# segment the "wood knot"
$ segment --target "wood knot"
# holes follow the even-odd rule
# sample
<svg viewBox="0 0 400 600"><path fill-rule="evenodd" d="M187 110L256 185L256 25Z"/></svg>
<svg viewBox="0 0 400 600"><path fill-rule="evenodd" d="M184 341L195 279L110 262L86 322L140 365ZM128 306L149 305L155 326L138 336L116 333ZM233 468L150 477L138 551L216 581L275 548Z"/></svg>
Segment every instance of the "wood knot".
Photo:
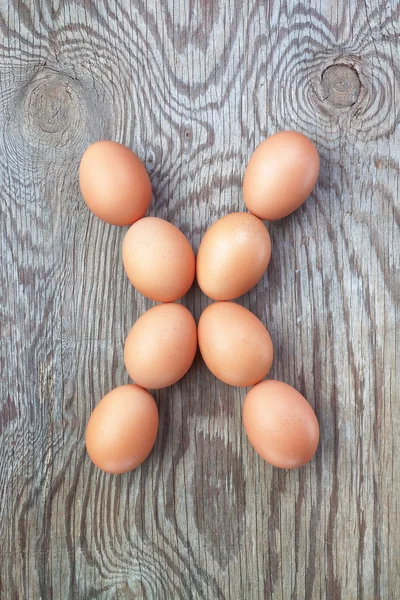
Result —
<svg viewBox="0 0 400 600"><path fill-rule="evenodd" d="M20 112L22 135L35 147L49 146L57 148L74 146L84 124L84 108L79 96L76 83L72 78L50 70L44 70L38 74L29 82L21 99Z"/></svg>
<svg viewBox="0 0 400 600"><path fill-rule="evenodd" d="M325 69L322 75L322 87L325 101L338 108L344 108L353 106L357 101L360 94L361 84L359 76L356 70L352 66L341 64L336 64L330 66Z"/></svg>

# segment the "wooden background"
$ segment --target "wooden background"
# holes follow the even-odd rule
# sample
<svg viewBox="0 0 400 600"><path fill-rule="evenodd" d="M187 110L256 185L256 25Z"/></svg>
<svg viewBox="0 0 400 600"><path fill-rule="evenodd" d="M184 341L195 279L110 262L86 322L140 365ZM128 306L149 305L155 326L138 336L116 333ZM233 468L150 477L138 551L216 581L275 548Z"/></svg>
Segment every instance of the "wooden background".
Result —
<svg viewBox="0 0 400 600"><path fill-rule="evenodd" d="M279 600L293 599L398 600L400 593L400 287L400 129L400 4L392 0L326 2L215 0L52 1L0 0L0 208L1 212L0 433L0 599L184 599ZM314 195L292 216L269 225L274 254L265 279L239 302L252 309L267 325L275 344L276 356L271 374L301 390L315 409L321 425L321 443L314 461L295 472L274 469L261 461L248 444L240 419L244 392L215 381L199 358L182 382L155 395L160 412L160 431L153 453L140 469L122 476L109 476L94 468L84 450L85 425L96 402L113 387L128 381L123 364L123 340L138 315L151 305L131 288L121 266L121 243L126 230L104 224L89 213L80 196L76 169L88 143L107 137L129 145L141 156L151 176L154 197L150 213L173 221L197 248L204 230L221 214L244 209L240 182L253 149L266 136L281 129L297 129L311 136L321 153L321 173ZM198 316L208 302L195 287L183 301Z"/></svg>

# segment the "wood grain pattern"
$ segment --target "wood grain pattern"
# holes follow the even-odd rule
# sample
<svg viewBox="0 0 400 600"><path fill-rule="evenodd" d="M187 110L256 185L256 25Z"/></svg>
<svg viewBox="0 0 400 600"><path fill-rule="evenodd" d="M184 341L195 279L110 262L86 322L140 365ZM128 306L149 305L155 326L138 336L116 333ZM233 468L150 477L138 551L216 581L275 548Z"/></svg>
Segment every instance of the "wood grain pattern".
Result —
<svg viewBox="0 0 400 600"><path fill-rule="evenodd" d="M0 465L1 599L217 599L398 600L400 587L400 383L400 259L399 2L352 0L343 3L217 0L112 1L0 0L0 204L1 216ZM244 392L215 381L199 358L182 382L155 395L160 411L160 429L154 452L136 472L117 477L98 472L85 455L84 428L93 406L110 388L128 381L123 365L123 340L135 318L151 305L131 288L122 269L120 251L124 230L104 224L88 213L78 192L77 167L85 147L96 139L111 138L131 146L145 162L155 190L151 213L177 224L197 249L204 230L220 215L244 208L240 187L245 165L256 145L267 135L284 128L302 130L316 142L321 155L321 174L313 196L293 215L269 226L274 252L266 278L240 301L267 324L277 351L271 375L297 387L314 406L321 424L321 443L315 461L297 472L281 471L264 464L249 447L240 421ZM183 301L198 317L208 302L195 287Z"/></svg>

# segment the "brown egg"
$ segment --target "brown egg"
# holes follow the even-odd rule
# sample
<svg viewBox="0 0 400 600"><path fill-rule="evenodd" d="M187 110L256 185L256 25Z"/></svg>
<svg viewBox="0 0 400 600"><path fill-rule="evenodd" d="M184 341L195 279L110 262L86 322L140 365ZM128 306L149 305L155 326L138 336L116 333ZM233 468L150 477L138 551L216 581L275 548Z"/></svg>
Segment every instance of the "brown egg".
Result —
<svg viewBox="0 0 400 600"><path fill-rule="evenodd" d="M146 312L136 321L128 335L125 343L124 354L125 366L131 378L141 386L151 389L159 389L172 385L182 378L189 369L195 357L197 346L196 324L190 312L180 304L163 304L154 307Z"/></svg>
<svg viewBox="0 0 400 600"><path fill-rule="evenodd" d="M311 140L299 132L291 131L284 131L269 137L258 146L251 157L244 175L243 188L244 201L249 211L261 219L268 220L280 219L290 214L302 204L310 194L315 185L318 176L320 163L317 149Z"/></svg>
<svg viewBox="0 0 400 600"><path fill-rule="evenodd" d="M143 217L150 205L152 193L149 177L144 166L138 157L128 148L116 142L104 140L95 143L88 147L81 160L79 172L79 177L81 192L86 203L91 211L102 220L113 225L129 225Z"/></svg>
<svg viewBox="0 0 400 600"><path fill-rule="evenodd" d="M243 422L246 433L251 444L257 453L266 461L272 465L286 469L298 468L309 462L315 453L319 442L319 424L313 409L304 397L292 387L280 381L268 380L260 383L252 388L246 396L243 408Z"/></svg>
<svg viewBox="0 0 400 600"><path fill-rule="evenodd" d="M109 473L123 473L135 468L143 462L149 454L154 444L158 428L158 412L156 404L151 394L137 385L123 385L111 391L97 404L89 419L86 431L86 448L91 459L96 466Z"/></svg>
<svg viewBox="0 0 400 600"><path fill-rule="evenodd" d="M253 385L263 379L269 371L273 360L273 346L269 333L259 319L248 310L237 304L229 302L216 302L205 309L200 318L198 326L198 338L200 351L206 365L217 378L230 385L241 387Z"/></svg>
<svg viewBox="0 0 400 600"><path fill-rule="evenodd" d="M181 231L172 224L162 219L153 217L146 217L131 226L124 238L122 249L123 264L128 277L133 285L145 296L157 302L172 302L182 297L189 289L193 282L195 274L195 260L193 251L188 241Z"/></svg>
<svg viewBox="0 0 400 600"><path fill-rule="evenodd" d="M231 300L242 295L251 289L262 277L269 263L271 252L270 236L265 226L259 219L248 213L237 212L229 214L215 222L207 231L202 240L199 249L196 262L196 272L199 286L206 295L215 300Z"/></svg>

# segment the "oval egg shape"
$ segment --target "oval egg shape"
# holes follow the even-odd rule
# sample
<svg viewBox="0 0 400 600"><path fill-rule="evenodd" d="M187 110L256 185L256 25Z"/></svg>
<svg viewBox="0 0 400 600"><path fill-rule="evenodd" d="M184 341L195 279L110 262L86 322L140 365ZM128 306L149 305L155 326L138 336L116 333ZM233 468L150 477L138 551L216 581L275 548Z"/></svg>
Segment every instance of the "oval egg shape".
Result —
<svg viewBox="0 0 400 600"><path fill-rule="evenodd" d="M273 359L273 345L270 335L259 319L252 313L240 305L230 302L216 302L205 309L200 318L198 326L198 337L200 352L208 368L218 379L232 386L245 387L253 385L262 380L270 370Z"/></svg>
<svg viewBox="0 0 400 600"><path fill-rule="evenodd" d="M126 339L124 351L124 359L126 368L131 378L140 386L150 389L158 389L170 386L182 378L189 369L195 357L197 349L197 339L196 324L190 312L180 304L163 304L151 308L140 317L133 326Z"/></svg>
<svg viewBox="0 0 400 600"><path fill-rule="evenodd" d="M90 145L82 156L79 171L79 178L81 193L88 207L97 217L110 224L123 226L130 225L145 215L150 205L152 194L150 179L144 166L138 157L128 148L116 142L105 140Z"/></svg>
<svg viewBox="0 0 400 600"><path fill-rule="evenodd" d="M172 302L179 299L189 290L194 280L195 272L195 257L190 243L181 231L168 221L154 217L146 217L135 223L130 228L123 239L122 252L123 262L126 273L133 286L145 296L157 302Z"/></svg>
<svg viewBox="0 0 400 600"><path fill-rule="evenodd" d="M249 391L245 399L243 409L243 424L250 443L258 454L266 461L274 466L285 469L292 469L300 467L309 462L315 454L319 441L319 426L317 418L312 408L305 398L296 390L287 384L274 380L267 380L258 384Z"/></svg>
<svg viewBox="0 0 400 600"><path fill-rule="evenodd" d="M99 468L108 473L123 473L134 469L146 459L154 445L158 429L158 412L156 404L151 394L139 386L128 384L116 388L110 392L97 404L89 419L86 431L86 449L93 463Z"/></svg>
<svg viewBox="0 0 400 600"><path fill-rule="evenodd" d="M203 292L212 299L220 301L232 300L244 294L257 284L263 275L268 265L271 254L271 244L269 234L264 224L251 214L238 212L229 214L215 222L206 232L201 242L196 259L196 272L198 284Z"/></svg>
<svg viewBox="0 0 400 600"><path fill-rule="evenodd" d="M259 145L251 157L245 172L243 183L243 195L246 206L251 213L261 219L268 220L280 219L290 214L302 204L310 194L315 185L318 177L320 162L317 148L309 138L299 132L291 131L283 131L270 136Z"/></svg>

